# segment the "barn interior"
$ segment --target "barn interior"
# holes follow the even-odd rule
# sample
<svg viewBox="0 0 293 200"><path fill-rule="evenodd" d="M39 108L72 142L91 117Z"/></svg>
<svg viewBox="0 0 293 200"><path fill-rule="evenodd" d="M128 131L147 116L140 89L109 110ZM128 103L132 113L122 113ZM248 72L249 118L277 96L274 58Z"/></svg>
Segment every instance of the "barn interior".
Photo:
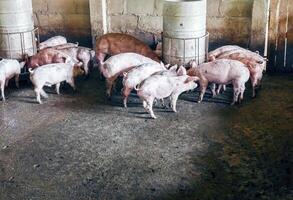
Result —
<svg viewBox="0 0 293 200"><path fill-rule="evenodd" d="M21 199L102 199L184 199L188 200L233 199L292 199L292 137L293 123L292 119L293 103L292 91L293 85L293 6L290 0L194 0L187 1L143 0L31 0L33 26L23 36L19 33L20 37L30 37L31 46L21 45L20 54L27 50L35 54L39 43L55 36L62 35L70 42L95 50L96 39L107 33L127 33L139 39L155 50L157 46L163 42L162 54L164 54L164 34L167 30L176 32L177 27L164 25L168 15L165 4L204 2L204 7L197 7L193 12L202 14L194 27L204 27L204 34L198 35L205 40L194 40L195 47L203 51L202 60L206 59L206 53L224 45L237 45L258 53L268 59L261 86L257 91L257 96L252 98L251 83L247 82L243 103L230 107L233 91L232 86L228 86L226 91L215 97L208 89L202 103L197 103L200 89L182 94L177 103L177 113L173 113L170 107L163 107L158 103L153 107L158 119L151 119L135 91L130 94L128 109L124 108L121 94L122 78L118 82L110 101L105 95L106 83L100 76L96 61L93 61L89 77L80 76L76 81L76 92L67 84L61 85L61 94L57 95L53 88L44 88L49 96L42 105L38 104L27 70L22 70L20 88L16 88L13 79L5 90L6 102L0 100L0 200ZM8 7L0 6L0 54L2 58L10 58L11 54L3 47L9 36L1 24L8 25L13 23L12 18L6 18ZM20 0L0 0L0 5L15 4L21 10L28 1ZM192 22L192 13L183 12L186 23ZM192 55L201 60L201 54ZM179 62L188 62L183 57ZM20 38L18 43L24 44ZM184 50L189 47L184 45Z"/></svg>

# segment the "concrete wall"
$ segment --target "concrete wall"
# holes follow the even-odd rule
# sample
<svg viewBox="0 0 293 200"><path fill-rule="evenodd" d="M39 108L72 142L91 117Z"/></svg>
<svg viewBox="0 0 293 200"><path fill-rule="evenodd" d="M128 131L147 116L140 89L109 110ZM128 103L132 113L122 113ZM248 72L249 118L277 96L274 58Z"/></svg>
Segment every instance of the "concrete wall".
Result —
<svg viewBox="0 0 293 200"><path fill-rule="evenodd" d="M101 0L33 0L33 5L36 16L36 22L41 28L41 34L44 36L49 36L57 34L63 34L73 40L77 40L83 43L90 43L90 37L100 36L103 32L102 23L102 15ZM150 44L157 39L162 31L162 10L164 0L106 0L107 8L107 27L110 32L123 32L130 33L142 39ZM210 42L212 47L224 44L238 44L248 48L250 41L252 23L252 10L254 0L207 0L208 9L207 26L210 36Z"/></svg>
<svg viewBox="0 0 293 200"><path fill-rule="evenodd" d="M77 41L86 46L91 45L91 32L90 19L89 0L32 0L34 13L35 25L40 27L41 39L45 39L51 36L58 35L62 35L66 36L69 40L73 42Z"/></svg>
<svg viewBox="0 0 293 200"><path fill-rule="evenodd" d="M252 17L253 0L207 0L207 28L210 33L210 40L211 46L217 46L228 43L233 44L237 44L248 47L250 42L250 38ZM111 32L125 32L140 36L148 42L153 39L152 35L159 36L162 31L162 11L164 0L107 0L108 14L108 30ZM94 4L100 0L89 0ZM95 31L99 35L99 31Z"/></svg>

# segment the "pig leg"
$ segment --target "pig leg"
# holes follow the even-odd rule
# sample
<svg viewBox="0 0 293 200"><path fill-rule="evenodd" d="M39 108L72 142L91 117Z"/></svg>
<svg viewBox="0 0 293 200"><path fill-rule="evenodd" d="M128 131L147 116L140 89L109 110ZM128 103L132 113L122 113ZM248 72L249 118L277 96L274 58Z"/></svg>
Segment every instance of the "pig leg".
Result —
<svg viewBox="0 0 293 200"><path fill-rule="evenodd" d="M147 106L147 103L144 99L143 103L143 107L147 110L148 110Z"/></svg>
<svg viewBox="0 0 293 200"><path fill-rule="evenodd" d="M152 97L148 102L148 107L149 113L150 113L152 118L155 119L156 119L156 116L154 115L153 108L153 103L154 99Z"/></svg>
<svg viewBox="0 0 293 200"><path fill-rule="evenodd" d="M199 98L198 103L201 103L203 99L205 93L208 85L208 81L204 80L205 81L201 81L200 86L200 92L201 90Z"/></svg>
<svg viewBox="0 0 293 200"><path fill-rule="evenodd" d="M222 91L226 91L226 85L222 84L221 83L218 87L217 92L216 91L217 95L220 94L222 89L224 90Z"/></svg>
<svg viewBox="0 0 293 200"><path fill-rule="evenodd" d="M124 100L123 101L125 109L126 107L127 109L127 103L128 97L130 94L132 89L130 88L125 87L122 89Z"/></svg>
<svg viewBox="0 0 293 200"><path fill-rule="evenodd" d="M0 80L1 88L1 92L2 100L4 103L5 99L4 91L5 85L5 81L6 80L2 81L2 84Z"/></svg>
<svg viewBox="0 0 293 200"><path fill-rule="evenodd" d="M47 93L41 88L40 91L41 96L47 99L48 97Z"/></svg>
<svg viewBox="0 0 293 200"><path fill-rule="evenodd" d="M59 83L57 84L56 84L55 88L56 86L55 90L56 88L56 92L59 96L60 94L60 83Z"/></svg>
<svg viewBox="0 0 293 200"><path fill-rule="evenodd" d="M245 89L245 84L243 84L240 89L240 94L239 103L241 103L241 101L242 101L244 97L244 93L246 88Z"/></svg>
<svg viewBox="0 0 293 200"><path fill-rule="evenodd" d="M9 82L9 78L8 77L5 81L5 87L8 87Z"/></svg>
<svg viewBox="0 0 293 200"><path fill-rule="evenodd" d="M223 91L226 91L226 85L222 85L223 87Z"/></svg>
<svg viewBox="0 0 293 200"><path fill-rule="evenodd" d="M209 82L208 80L204 79L199 81L201 82L199 83L200 87L200 95L197 102L200 103L202 102L203 98L204 95L208 86Z"/></svg>
<svg viewBox="0 0 293 200"><path fill-rule="evenodd" d="M156 115L155 117L152 107L153 109L154 98L152 97L148 97L148 98L143 100L143 106L147 111L148 112L150 113L152 118L155 119L156 119Z"/></svg>
<svg viewBox="0 0 293 200"><path fill-rule="evenodd" d="M253 91L252 98L255 98L256 96L257 81L257 79L253 77L251 77L252 93Z"/></svg>
<svg viewBox="0 0 293 200"><path fill-rule="evenodd" d="M240 92L240 90L241 89L238 88L234 89L234 93L233 102L232 101L231 105L235 105L235 104L238 100Z"/></svg>
<svg viewBox="0 0 293 200"><path fill-rule="evenodd" d="M111 93L114 83L116 79L116 77L112 77L114 78L107 79L106 82L106 89L107 87L106 93L109 99L110 97L111 99Z"/></svg>
<svg viewBox="0 0 293 200"><path fill-rule="evenodd" d="M100 79L104 78L103 77L102 70L101 71L102 64L100 63L103 63L106 56L106 54L98 52L97 51L96 56L97 60L99 61L98 65L100 70Z"/></svg>
<svg viewBox="0 0 293 200"><path fill-rule="evenodd" d="M37 100L39 103L40 104L42 104L41 97L41 90L43 89L35 88L34 90L36 94Z"/></svg>
<svg viewBox="0 0 293 200"><path fill-rule="evenodd" d="M72 87L74 91L76 91L76 87L74 81L74 79L70 79L72 80L68 81L68 84Z"/></svg>
<svg viewBox="0 0 293 200"><path fill-rule="evenodd" d="M15 75L15 83L17 88L19 88L19 74Z"/></svg>
<svg viewBox="0 0 293 200"><path fill-rule="evenodd" d="M84 67L85 75L88 76L89 74L89 61L91 60L85 59L82 61L84 63Z"/></svg>
<svg viewBox="0 0 293 200"><path fill-rule="evenodd" d="M160 99L161 103L163 107L166 107L164 100L165 99Z"/></svg>
<svg viewBox="0 0 293 200"><path fill-rule="evenodd" d="M177 112L176 105L179 95L177 94L173 94L171 97L171 106L172 110L176 113Z"/></svg>
<svg viewBox="0 0 293 200"><path fill-rule="evenodd" d="M213 99L217 94L216 93L216 85L214 82L211 87L212 95Z"/></svg>
<svg viewBox="0 0 293 200"><path fill-rule="evenodd" d="M236 105L234 104L238 101L240 93L241 93L241 83L240 85L237 81L233 81L233 93L234 91L233 102L232 101L231 105Z"/></svg>

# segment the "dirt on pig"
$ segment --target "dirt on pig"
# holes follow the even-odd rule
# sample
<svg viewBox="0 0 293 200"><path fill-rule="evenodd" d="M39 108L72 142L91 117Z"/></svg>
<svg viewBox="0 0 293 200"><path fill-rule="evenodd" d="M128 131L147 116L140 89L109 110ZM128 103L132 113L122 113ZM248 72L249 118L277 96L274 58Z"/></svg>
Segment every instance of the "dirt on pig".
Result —
<svg viewBox="0 0 293 200"><path fill-rule="evenodd" d="M229 106L232 95L231 89L214 99L207 93L202 104L196 104L198 92L183 94L178 102L178 113L174 113L169 109L162 108L159 104L153 109L159 119L154 120L146 113L136 95L131 94L128 110L123 109L119 88L110 103L105 96L105 83L98 78L98 73L94 72L88 80L81 78L77 81L78 92L73 92L69 86L61 86L61 96L56 95L53 89L46 89L50 97L42 105L38 105L31 85L23 83L19 90L11 86L6 92L8 98L5 103L0 102L0 200L17 199L56 199L60 200L89 199L212 199L290 199L292 195L292 159L290 155L292 144L293 76L265 76L261 91L255 99L250 98L251 90L247 90L244 103L233 107Z"/></svg>

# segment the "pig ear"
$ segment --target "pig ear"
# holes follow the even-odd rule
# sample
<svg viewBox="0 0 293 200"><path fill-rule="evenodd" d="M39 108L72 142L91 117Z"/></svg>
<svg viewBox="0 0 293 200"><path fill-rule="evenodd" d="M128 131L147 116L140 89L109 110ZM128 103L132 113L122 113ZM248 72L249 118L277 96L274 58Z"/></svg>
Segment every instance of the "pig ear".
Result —
<svg viewBox="0 0 293 200"><path fill-rule="evenodd" d="M176 72L178 67L179 66L175 65L171 67L170 66L169 71Z"/></svg>
<svg viewBox="0 0 293 200"><path fill-rule="evenodd" d="M197 60L193 60L192 62L191 60L190 66L191 68L195 68L199 66L198 65L196 61Z"/></svg>
<svg viewBox="0 0 293 200"><path fill-rule="evenodd" d="M78 65L80 68L83 64L83 62L78 62L77 66Z"/></svg>
<svg viewBox="0 0 293 200"><path fill-rule="evenodd" d="M255 51L256 54L257 52L258 56L260 54L259 51Z"/></svg>
<svg viewBox="0 0 293 200"><path fill-rule="evenodd" d="M164 66L166 67L164 68L169 69L171 65L169 64L168 64Z"/></svg>
<svg viewBox="0 0 293 200"><path fill-rule="evenodd" d="M177 72L178 77L179 76L182 76L187 74L186 69L182 66L180 66Z"/></svg>
<svg viewBox="0 0 293 200"><path fill-rule="evenodd" d="M200 81L199 80L199 78L195 76L189 76L185 81L184 83L186 84L190 82Z"/></svg>
<svg viewBox="0 0 293 200"><path fill-rule="evenodd" d="M19 63L21 64L20 65L21 69L25 66L26 62L24 61Z"/></svg>
<svg viewBox="0 0 293 200"><path fill-rule="evenodd" d="M216 60L215 56L209 56L208 61L212 61Z"/></svg>

